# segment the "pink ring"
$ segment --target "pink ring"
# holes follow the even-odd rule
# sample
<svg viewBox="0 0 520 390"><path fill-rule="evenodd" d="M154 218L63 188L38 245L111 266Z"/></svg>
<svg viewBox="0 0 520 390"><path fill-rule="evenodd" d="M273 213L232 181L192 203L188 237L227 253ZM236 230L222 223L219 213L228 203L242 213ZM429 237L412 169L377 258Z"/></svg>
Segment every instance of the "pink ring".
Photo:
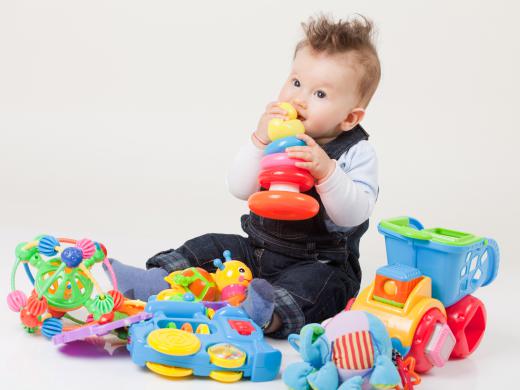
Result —
<svg viewBox="0 0 520 390"><path fill-rule="evenodd" d="M278 168L284 166L295 166L295 162L301 162L305 160L293 158L289 158L287 153L276 153L267 155L261 159L261 168L263 169Z"/></svg>

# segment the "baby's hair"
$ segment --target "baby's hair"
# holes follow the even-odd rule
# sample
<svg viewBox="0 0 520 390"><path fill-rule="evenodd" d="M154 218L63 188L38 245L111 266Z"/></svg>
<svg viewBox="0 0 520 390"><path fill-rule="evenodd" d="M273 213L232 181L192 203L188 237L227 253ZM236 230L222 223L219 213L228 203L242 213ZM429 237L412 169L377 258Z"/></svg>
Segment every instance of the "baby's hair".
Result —
<svg viewBox="0 0 520 390"><path fill-rule="evenodd" d="M301 23L306 37L298 43L295 49L294 56L296 56L297 52L304 47L309 46L315 51L320 53L324 52L328 54L347 53L353 54L354 58L361 73L358 87L358 91L361 99L361 104L366 107L376 90L381 77L381 67L375 46L373 41L374 29L373 22L361 15L355 18L335 21L332 18L322 15L315 17L311 17L307 22Z"/></svg>

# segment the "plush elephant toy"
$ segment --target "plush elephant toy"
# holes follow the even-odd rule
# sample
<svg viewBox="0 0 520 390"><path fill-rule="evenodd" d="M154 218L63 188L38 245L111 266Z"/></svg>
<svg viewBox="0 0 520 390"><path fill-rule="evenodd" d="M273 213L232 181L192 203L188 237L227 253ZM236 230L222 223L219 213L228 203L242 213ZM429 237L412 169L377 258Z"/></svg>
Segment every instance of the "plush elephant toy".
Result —
<svg viewBox="0 0 520 390"><path fill-rule="evenodd" d="M309 324L302 328L300 335L294 334L290 335L288 340L295 350L299 352L304 362L295 363L287 367L282 376L284 382L291 390L337 390L395 389L401 382L400 377L396 368L392 361L392 344L388 333L382 322L374 315L361 311L344 311L321 324Z"/></svg>

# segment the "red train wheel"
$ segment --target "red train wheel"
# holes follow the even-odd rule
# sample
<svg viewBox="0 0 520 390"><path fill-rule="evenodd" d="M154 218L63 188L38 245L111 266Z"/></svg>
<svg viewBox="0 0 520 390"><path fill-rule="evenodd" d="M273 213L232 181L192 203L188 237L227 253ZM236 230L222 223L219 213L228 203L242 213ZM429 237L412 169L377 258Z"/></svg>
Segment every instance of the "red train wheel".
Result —
<svg viewBox="0 0 520 390"><path fill-rule="evenodd" d="M424 373L430 370L434 366L427 357L426 352L426 348L435 328L436 324L445 324L447 320L443 313L438 308L432 308L421 319L416 329L412 343L412 346L407 356L412 356L415 360L415 370L420 373Z"/></svg>
<svg viewBox="0 0 520 390"><path fill-rule="evenodd" d="M484 304L478 299L470 295L468 295L453 305L446 309L448 325L455 336L456 340L455 346L451 354L450 358L464 358L468 356L476 350L480 343L484 334L486 326L486 312Z"/></svg>

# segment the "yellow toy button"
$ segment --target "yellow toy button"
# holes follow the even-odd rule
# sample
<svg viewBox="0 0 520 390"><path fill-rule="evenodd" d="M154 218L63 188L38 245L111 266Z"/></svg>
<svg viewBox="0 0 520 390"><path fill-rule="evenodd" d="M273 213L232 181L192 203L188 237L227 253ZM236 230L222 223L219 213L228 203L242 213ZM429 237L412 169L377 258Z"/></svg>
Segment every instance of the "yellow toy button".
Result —
<svg viewBox="0 0 520 390"><path fill-rule="evenodd" d="M158 329L153 331L149 334L147 339L148 345L157 351L166 354L176 356L181 356L192 355L199 351L201 344L199 339L193 334L177 329L163 328L165 329Z"/></svg>
<svg viewBox="0 0 520 390"><path fill-rule="evenodd" d="M210 308L207 308L206 312L206 316L211 320L213 317L215 313L215 310Z"/></svg>
<svg viewBox="0 0 520 390"><path fill-rule="evenodd" d="M146 362L146 366L152 371L156 373L164 376L173 377L183 377L191 375L194 371L192 369L177 367L164 365L150 362Z"/></svg>
<svg viewBox="0 0 520 390"><path fill-rule="evenodd" d="M209 377L220 382L229 383L235 382L240 380L242 378L243 374L242 372L222 371L211 371L209 375Z"/></svg>
<svg viewBox="0 0 520 390"><path fill-rule="evenodd" d="M199 334L210 334L210 330L207 324L200 324L196 329L196 333Z"/></svg>
<svg viewBox="0 0 520 390"><path fill-rule="evenodd" d="M231 344L222 343L220 344L216 344L210 347L207 351L210 357L210 362L215 365L220 367L227 368L237 368L242 366L245 362L246 357L246 353Z"/></svg>

